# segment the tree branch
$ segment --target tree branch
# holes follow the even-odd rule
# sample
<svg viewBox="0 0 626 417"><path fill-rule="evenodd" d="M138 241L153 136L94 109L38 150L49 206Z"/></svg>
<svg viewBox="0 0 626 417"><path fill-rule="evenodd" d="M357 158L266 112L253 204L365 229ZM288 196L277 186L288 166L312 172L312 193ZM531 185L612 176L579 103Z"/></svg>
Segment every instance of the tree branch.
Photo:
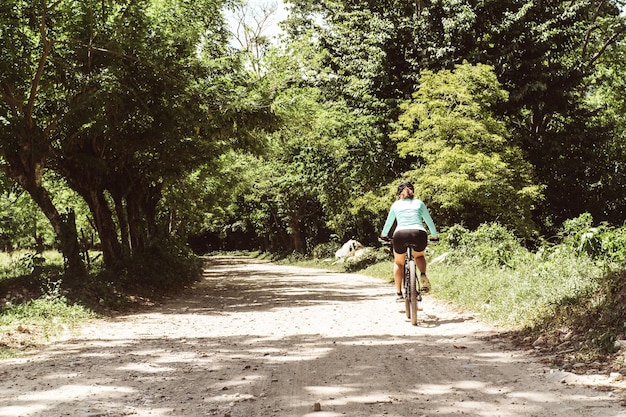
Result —
<svg viewBox="0 0 626 417"><path fill-rule="evenodd" d="M590 24L586 32L585 37L583 42L583 46L581 54L581 57L584 59L587 53L587 49L591 35L592 31L597 26L593 24ZM604 3L604 0L600 0L597 7L591 20L591 22L595 22L597 19L599 15L601 8Z"/></svg>
<svg viewBox="0 0 626 417"><path fill-rule="evenodd" d="M10 85L4 82L0 85L2 85L2 94L5 100L14 112L19 112L23 110L22 104L19 100L15 98Z"/></svg>
<svg viewBox="0 0 626 417"><path fill-rule="evenodd" d="M626 32L626 25L622 24L622 27L616 32L604 43L600 49L592 58L588 63L588 66L590 66L597 60L598 60L609 46L617 41L620 36Z"/></svg>
<svg viewBox="0 0 626 417"><path fill-rule="evenodd" d="M39 85L43 76L45 64L54 43L48 39L46 33L47 26L46 23L46 18L48 9L44 2L44 7L39 29L42 43L43 45L43 49L37 70L32 82L27 105L24 115L28 129L33 127L33 111L36 97ZM58 2L53 6L54 8Z"/></svg>

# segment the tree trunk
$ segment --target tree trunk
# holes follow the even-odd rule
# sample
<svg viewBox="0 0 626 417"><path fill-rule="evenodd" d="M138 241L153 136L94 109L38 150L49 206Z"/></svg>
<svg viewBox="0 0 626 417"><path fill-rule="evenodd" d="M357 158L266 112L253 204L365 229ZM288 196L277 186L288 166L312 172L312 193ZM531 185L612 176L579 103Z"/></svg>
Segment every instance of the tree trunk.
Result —
<svg viewBox="0 0 626 417"><path fill-rule="evenodd" d="M126 201L130 240L131 247L134 252L145 249L147 242L147 234L145 224L141 216L141 212L137 200L133 194L130 192L127 196Z"/></svg>
<svg viewBox="0 0 626 417"><path fill-rule="evenodd" d="M59 236L61 250L64 256L66 271L70 277L75 278L84 276L86 271L84 265L83 259L80 255L80 246L78 242L78 236L75 219L75 213L73 209L68 209L67 213L61 214L62 221Z"/></svg>
<svg viewBox="0 0 626 417"><path fill-rule="evenodd" d="M158 235L157 220L156 221L157 205L161 198L162 184L158 184L155 186L148 186L141 200L141 207L147 226L147 237L149 241Z"/></svg>
<svg viewBox="0 0 626 417"><path fill-rule="evenodd" d="M120 235L122 255L124 256L128 256L132 253L131 248L129 227L127 214L124 205L124 200L121 196L117 195L113 195L113 201L114 199L116 217L117 217L120 230Z"/></svg>
<svg viewBox="0 0 626 417"><path fill-rule="evenodd" d="M83 277L86 271L80 253L74 213L70 210L67 214L61 215L53 203L48 191L41 184L40 174L43 166L43 161L35 162L31 155L18 156L14 155L6 158L9 164L6 169L8 176L15 180L27 192L42 211L50 223L60 244L60 250L63 254L65 270L70 277Z"/></svg>
<svg viewBox="0 0 626 417"><path fill-rule="evenodd" d="M95 223L101 243L101 247L103 255L103 259L106 267L111 269L122 257L122 248L117 235L117 230L114 222L112 213L101 191L92 190L82 197L86 200L94 217Z"/></svg>
<svg viewBox="0 0 626 417"><path fill-rule="evenodd" d="M300 223L298 218L293 218L293 216L290 220L290 227L291 231L292 241L293 250L297 253L304 253L304 245L301 232L299 223Z"/></svg>

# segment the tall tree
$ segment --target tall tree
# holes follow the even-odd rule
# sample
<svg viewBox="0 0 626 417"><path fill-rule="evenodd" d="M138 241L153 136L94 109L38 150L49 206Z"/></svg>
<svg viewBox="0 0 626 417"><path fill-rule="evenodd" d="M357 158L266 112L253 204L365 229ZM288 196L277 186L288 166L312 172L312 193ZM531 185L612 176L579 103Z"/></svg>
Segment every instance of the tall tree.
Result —
<svg viewBox="0 0 626 417"><path fill-rule="evenodd" d="M508 93L500 87L492 68L488 66L463 64L456 67L454 71L443 70L435 74L428 71L423 72L420 81L420 89L414 94L414 98L403 106L404 112L399 119L396 134L400 155L413 155L418 161L414 170L404 175L415 180L416 193L429 201L443 224L462 222L471 227L476 227L482 223L496 220L516 230L522 236L528 238L537 230L533 225L532 210L541 198L541 187L534 184L531 166L523 159L520 149L507 141L506 125L493 114L492 109L499 103L508 100Z"/></svg>
<svg viewBox="0 0 626 417"><path fill-rule="evenodd" d="M24 1L12 0L3 3L0 7L0 31L4 52L0 60L0 84L2 88L2 100L0 104L0 152L5 172L30 195L50 222L59 240L68 268L74 274L82 274L83 266L79 254L76 230L71 213L64 215L56 208L48 191L43 184L43 174L47 161L51 154L51 134L57 126L63 101L67 98L55 88L63 81L63 72L51 63L57 43L63 44L66 40L55 36L56 4L48 5L45 1L32 3Z"/></svg>
<svg viewBox="0 0 626 417"><path fill-rule="evenodd" d="M222 14L222 0L176 1L146 0L130 1L82 2L63 0L52 3L12 0L1 5L2 39L8 52L0 58L3 97L0 129L4 166L9 175L33 196L63 241L73 241L64 236L64 221L42 184L41 177L46 168L57 170L88 204L99 236L106 264L110 266L133 250L139 250L157 237L159 212L163 189L204 163L215 158L231 147L246 144L251 138L248 132L265 124L271 110L249 99L247 81L237 69L240 63L227 52L228 34Z"/></svg>
<svg viewBox="0 0 626 417"><path fill-rule="evenodd" d="M335 76L328 81L329 100L341 96L351 107L376 117L370 128L385 135L389 133L389 121L397 118L400 100L408 98L418 88L417 75L423 70L451 69L464 61L491 65L504 89L510 92L509 100L499 105L494 111L508 118L509 141L521 147L525 158L532 163L540 180L548 186L547 199L538 214L556 224L592 202L591 198L578 206L563 204L567 198L563 182L580 184L579 193L586 196L595 193L600 176L584 170L584 160L594 163L600 158L612 134L612 127L599 124L584 101L590 93L588 80L606 55L623 41L626 28L621 0L585 0L576 2L515 0L499 1L453 0L406 2L383 2L337 0L328 2L310 1L290 1L294 13L290 21L290 34L314 33L311 37L327 56L325 61ZM621 222L623 218L616 217L612 221Z"/></svg>

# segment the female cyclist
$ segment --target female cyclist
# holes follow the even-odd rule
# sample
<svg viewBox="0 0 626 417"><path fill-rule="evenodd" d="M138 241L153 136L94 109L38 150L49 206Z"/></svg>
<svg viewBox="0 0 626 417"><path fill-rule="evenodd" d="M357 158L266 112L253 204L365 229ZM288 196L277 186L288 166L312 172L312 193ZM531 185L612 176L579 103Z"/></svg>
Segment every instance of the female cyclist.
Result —
<svg viewBox="0 0 626 417"><path fill-rule="evenodd" d="M420 283L424 292L429 292L431 285L426 275L425 250L428 242L427 233L423 223L425 222L431 234L431 240L438 241L438 235L435 225L425 204L422 200L414 198L414 187L412 183L407 181L402 181L398 187L398 198L391 207L381 234L381 239L388 239L388 235L395 221L397 225L393 234L393 245L394 264L393 269L394 279L398 300L402 300L402 282L407 245L411 244L414 248L414 256L416 265L420 272Z"/></svg>

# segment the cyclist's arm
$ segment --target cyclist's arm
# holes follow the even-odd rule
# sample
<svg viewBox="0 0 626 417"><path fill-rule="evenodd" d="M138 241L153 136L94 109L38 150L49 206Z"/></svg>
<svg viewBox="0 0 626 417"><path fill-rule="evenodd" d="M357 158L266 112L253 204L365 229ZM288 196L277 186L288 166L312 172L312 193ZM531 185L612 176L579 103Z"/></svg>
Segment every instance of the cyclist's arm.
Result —
<svg viewBox="0 0 626 417"><path fill-rule="evenodd" d="M423 202L421 213L422 217L426 223L431 234L433 240L437 240L438 238L438 233L436 229L436 227L428 210L427 206Z"/></svg>
<svg viewBox="0 0 626 417"><path fill-rule="evenodd" d="M393 204L389 212L381 234L382 239L383 238L387 238L393 224L396 219L396 216Z"/></svg>

